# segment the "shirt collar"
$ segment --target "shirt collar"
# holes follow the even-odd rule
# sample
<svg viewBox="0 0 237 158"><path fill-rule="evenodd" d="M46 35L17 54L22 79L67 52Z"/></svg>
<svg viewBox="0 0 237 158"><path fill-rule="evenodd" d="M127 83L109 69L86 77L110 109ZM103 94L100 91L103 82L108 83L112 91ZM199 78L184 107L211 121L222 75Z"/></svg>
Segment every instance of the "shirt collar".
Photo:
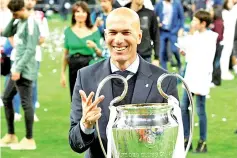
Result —
<svg viewBox="0 0 237 158"><path fill-rule="evenodd" d="M135 74L137 73L140 61L139 57L138 56L137 54L136 59L126 70ZM110 65L112 74L113 73L117 71L122 71L118 69L120 68L117 68L112 62L110 58Z"/></svg>

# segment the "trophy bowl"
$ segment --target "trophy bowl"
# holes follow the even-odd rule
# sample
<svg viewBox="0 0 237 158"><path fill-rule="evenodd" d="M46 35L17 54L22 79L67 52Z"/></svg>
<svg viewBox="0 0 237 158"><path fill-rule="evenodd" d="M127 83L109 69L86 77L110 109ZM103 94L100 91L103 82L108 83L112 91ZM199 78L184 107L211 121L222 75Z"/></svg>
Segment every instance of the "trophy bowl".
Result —
<svg viewBox="0 0 237 158"><path fill-rule="evenodd" d="M148 103L134 104L120 105L115 107L114 104L122 100L126 95L128 88L127 79L119 75L112 74L103 79L98 86L95 98L98 98L103 85L110 79L117 78L122 80L124 84L124 90L121 95L116 97L111 101L109 106L110 112L109 122L108 122L106 131L108 143L107 144L107 154L106 152L101 139L98 121L96 121L96 128L101 148L103 153L106 158L185 158L191 143L192 137L194 120L193 109L194 109L192 95L184 79L179 74L164 74L159 77L157 81L157 88L160 94L166 99L168 103ZM162 90L161 85L164 78L169 76L177 77L183 82L184 86L187 91L190 102L190 132L189 141L185 150L184 148L183 123L182 121L181 110L177 99L170 95L168 95Z"/></svg>
<svg viewBox="0 0 237 158"><path fill-rule="evenodd" d="M144 103L142 104L131 104L119 106L117 108L118 114L114 124L112 128L112 133L114 140L116 152L117 155L114 157L125 158L143 158L147 157L152 158L163 158L172 157L175 146L178 133L178 124L175 117L172 114L172 107L166 103Z"/></svg>

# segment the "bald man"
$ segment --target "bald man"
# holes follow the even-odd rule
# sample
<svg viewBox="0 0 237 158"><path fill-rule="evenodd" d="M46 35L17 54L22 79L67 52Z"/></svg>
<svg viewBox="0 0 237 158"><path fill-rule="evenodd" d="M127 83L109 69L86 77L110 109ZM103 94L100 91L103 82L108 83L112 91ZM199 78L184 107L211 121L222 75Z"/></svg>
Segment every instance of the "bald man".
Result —
<svg viewBox="0 0 237 158"><path fill-rule="evenodd" d="M116 80L110 81L106 83L101 91L102 96L95 100L93 98L99 83L107 76L111 74L118 74L123 75L126 79L127 76L129 87L128 92L124 100L123 100L117 105L144 103L162 103L167 101L158 93L156 84L157 80L161 74L166 73L166 71L147 62L140 57L137 53L137 45L140 44L142 36L142 32L140 28L140 21L136 12L130 9L121 7L112 11L107 18L106 24L105 37L106 42L111 54L111 58L95 64L78 70L78 74L73 93L70 119L71 121L71 125L69 133L69 142L72 149L76 152L81 153L86 151L85 158L103 158L104 156L101 149L96 131L95 130L95 123L98 119L100 132L105 150L107 146L106 128L109 117L109 110L108 108L111 100L122 93L124 84ZM166 93L178 98L175 78L170 77L164 80L163 85L163 89Z"/></svg>

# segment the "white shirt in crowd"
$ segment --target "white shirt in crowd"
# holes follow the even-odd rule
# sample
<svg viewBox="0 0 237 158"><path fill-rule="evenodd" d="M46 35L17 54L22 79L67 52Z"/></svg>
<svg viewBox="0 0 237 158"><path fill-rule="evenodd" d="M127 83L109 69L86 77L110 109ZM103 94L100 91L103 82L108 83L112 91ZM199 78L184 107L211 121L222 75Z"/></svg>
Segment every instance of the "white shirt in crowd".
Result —
<svg viewBox="0 0 237 158"><path fill-rule="evenodd" d="M9 9L5 8L6 9L0 9L0 20L1 18L0 26L0 30L3 31L11 20L12 18L12 14Z"/></svg>
<svg viewBox="0 0 237 158"><path fill-rule="evenodd" d="M213 62L215 54L216 49L216 45L218 34L210 30L206 30L208 31L200 32L196 32L192 35L187 36L187 39L184 41L190 41L188 42L184 42L180 43L181 47L185 50L186 55L186 59L187 65L184 78L189 87L191 92L195 94L203 95L204 96L208 94L209 94L211 81L212 79L213 66Z"/></svg>

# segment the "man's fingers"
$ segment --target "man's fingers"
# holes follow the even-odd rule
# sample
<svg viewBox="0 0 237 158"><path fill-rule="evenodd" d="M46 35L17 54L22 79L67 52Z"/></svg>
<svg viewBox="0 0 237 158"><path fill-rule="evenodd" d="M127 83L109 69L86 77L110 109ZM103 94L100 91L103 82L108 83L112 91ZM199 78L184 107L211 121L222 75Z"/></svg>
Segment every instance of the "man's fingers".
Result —
<svg viewBox="0 0 237 158"><path fill-rule="evenodd" d="M83 90L79 90L79 93L81 97L83 103L85 103L87 98L87 95L86 94Z"/></svg>
<svg viewBox="0 0 237 158"><path fill-rule="evenodd" d="M97 106L98 104L104 100L104 96L103 95L99 97L92 103L93 106Z"/></svg>
<svg viewBox="0 0 237 158"><path fill-rule="evenodd" d="M94 97L94 92L91 92L86 100L86 106L90 106L92 102L92 98Z"/></svg>
<svg viewBox="0 0 237 158"><path fill-rule="evenodd" d="M95 115L88 118L87 121L93 123L94 123L101 117L101 113L99 113L95 114Z"/></svg>
<svg viewBox="0 0 237 158"><path fill-rule="evenodd" d="M99 103L104 99L104 96L103 95L99 97L92 103L90 104L92 105L87 106L86 110L86 114L87 113L92 110L94 110L94 108L96 108Z"/></svg>
<svg viewBox="0 0 237 158"><path fill-rule="evenodd" d="M85 116L85 120L86 120L90 117L91 117L97 114L97 113L101 113L101 108L99 107L97 108L96 108L92 110L87 112Z"/></svg>

